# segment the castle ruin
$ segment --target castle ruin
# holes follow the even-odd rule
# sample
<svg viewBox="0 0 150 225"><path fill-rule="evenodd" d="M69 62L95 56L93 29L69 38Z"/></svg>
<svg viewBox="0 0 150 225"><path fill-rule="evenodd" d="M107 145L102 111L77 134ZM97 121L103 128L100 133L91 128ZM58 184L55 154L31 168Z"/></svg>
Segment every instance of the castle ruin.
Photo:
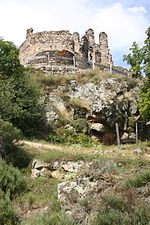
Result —
<svg viewBox="0 0 150 225"><path fill-rule="evenodd" d="M20 47L20 54L19 56L21 64L25 66L31 65L37 68L44 69L51 71L54 67L58 67L62 69L64 66L68 68L73 71L80 69L86 69L98 67L103 70L111 70L113 66L112 57L109 52L108 43L108 38L106 32L101 32L99 35L99 44L96 44L95 41L94 31L92 29L88 29L83 37L80 38L79 33L75 32L72 34L68 31L64 30L60 31L53 31L33 33L33 29L31 28L26 31L26 39ZM67 71L63 71L64 73Z"/></svg>

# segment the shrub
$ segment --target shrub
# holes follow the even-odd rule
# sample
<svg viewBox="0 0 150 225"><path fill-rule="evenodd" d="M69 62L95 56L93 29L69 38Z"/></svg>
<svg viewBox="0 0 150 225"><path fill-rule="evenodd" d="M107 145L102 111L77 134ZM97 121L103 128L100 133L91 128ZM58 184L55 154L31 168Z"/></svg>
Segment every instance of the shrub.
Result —
<svg viewBox="0 0 150 225"><path fill-rule="evenodd" d="M10 152L13 148L13 141L15 140L19 140L21 138L21 134L20 130L13 126L12 123L4 121L5 120L0 119L0 146L1 144L0 149L0 153L1 155L5 155L5 154Z"/></svg>
<svg viewBox="0 0 150 225"><path fill-rule="evenodd" d="M1 191L0 192L0 224L3 225L13 225L11 224L15 225L18 224L18 218L16 213L11 205L11 203L9 197L6 195Z"/></svg>
<svg viewBox="0 0 150 225"><path fill-rule="evenodd" d="M72 121L71 125L75 128L76 132L81 132L79 133L83 132L81 133L86 133L88 129L88 125L86 119L80 118L77 119Z"/></svg>
<svg viewBox="0 0 150 225"><path fill-rule="evenodd" d="M10 195L10 199L13 199L16 195L20 193L26 189L26 182L19 171L19 170L10 165L7 165L1 158L0 160L0 188L5 194L9 194Z"/></svg>
<svg viewBox="0 0 150 225"><path fill-rule="evenodd" d="M26 150L20 147L19 147L14 150L16 151L12 151L11 154L8 155L6 159L7 164L8 163L10 163L15 167L16 167L20 169L26 168L30 165L29 164L33 159L35 155L33 153L31 154L26 151L24 151Z"/></svg>
<svg viewBox="0 0 150 225"><path fill-rule="evenodd" d="M72 130L73 129L58 128L55 130L56 134L49 134L48 137L51 142L61 144L65 144L69 145L76 144L80 144L80 145L85 147L89 147L93 146L97 144L97 142L92 140L91 137L83 133L77 133Z"/></svg>
<svg viewBox="0 0 150 225"><path fill-rule="evenodd" d="M133 127L131 128L135 128L135 126L136 118L134 117L128 117L128 126Z"/></svg>

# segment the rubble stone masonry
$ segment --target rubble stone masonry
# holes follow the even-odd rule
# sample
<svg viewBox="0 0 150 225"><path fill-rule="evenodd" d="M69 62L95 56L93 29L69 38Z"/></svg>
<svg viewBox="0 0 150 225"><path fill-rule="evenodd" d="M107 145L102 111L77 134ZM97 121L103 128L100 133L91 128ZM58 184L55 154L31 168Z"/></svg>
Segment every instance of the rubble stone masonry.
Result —
<svg viewBox="0 0 150 225"><path fill-rule="evenodd" d="M72 34L68 31L64 30L60 31L53 31L33 33L33 28L29 28L26 33L26 39L20 47L20 60L23 65L35 64L39 67L41 63L49 64L49 66L53 64L60 65L64 64L69 66L74 64L74 58L77 58L76 63L77 66L80 65L80 67L85 66L87 61L87 68L89 62L93 63L99 63L108 66L112 65L112 57L110 53L109 54L108 41L107 34L103 32L99 34L99 44L95 43L94 31L92 29L88 29L83 37L80 38L80 36L76 31Z"/></svg>

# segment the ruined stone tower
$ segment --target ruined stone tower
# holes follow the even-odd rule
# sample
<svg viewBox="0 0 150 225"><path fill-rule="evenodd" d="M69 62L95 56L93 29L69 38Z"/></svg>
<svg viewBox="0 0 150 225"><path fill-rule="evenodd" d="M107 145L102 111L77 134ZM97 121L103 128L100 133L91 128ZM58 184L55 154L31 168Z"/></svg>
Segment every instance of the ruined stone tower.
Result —
<svg viewBox="0 0 150 225"><path fill-rule="evenodd" d="M108 43L108 38L106 33L102 32L99 36L99 44L96 44L95 41L94 31L92 29L88 29L85 34L80 40L80 36L76 31L72 34L68 31L64 30L60 31L53 31L45 32L33 33L33 28L29 28L26 33L26 39L20 47L20 60L23 65L37 65L48 64L49 66L54 65L60 65L64 64L69 66L74 65L82 67L84 64L84 67L88 66L92 62L101 64L105 66L109 66L112 65L112 57L109 52Z"/></svg>

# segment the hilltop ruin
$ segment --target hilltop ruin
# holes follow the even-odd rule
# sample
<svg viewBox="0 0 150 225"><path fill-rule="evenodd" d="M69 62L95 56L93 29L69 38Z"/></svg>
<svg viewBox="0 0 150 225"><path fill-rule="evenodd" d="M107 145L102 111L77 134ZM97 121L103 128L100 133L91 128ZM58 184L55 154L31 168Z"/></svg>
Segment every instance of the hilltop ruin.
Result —
<svg viewBox="0 0 150 225"><path fill-rule="evenodd" d="M83 37L80 38L79 33L75 32L72 34L68 31L64 30L60 31L53 31L33 33L33 28L31 28L26 31L26 39L20 47L20 62L25 66L31 65L35 67L55 72L61 71L63 73L70 72L74 72L80 69L86 69L98 67L104 71L108 71L113 72L113 65L112 56L109 52L108 43L108 38L106 32L101 32L99 35L99 44L96 44L95 41L94 31L92 29L88 29Z"/></svg>

